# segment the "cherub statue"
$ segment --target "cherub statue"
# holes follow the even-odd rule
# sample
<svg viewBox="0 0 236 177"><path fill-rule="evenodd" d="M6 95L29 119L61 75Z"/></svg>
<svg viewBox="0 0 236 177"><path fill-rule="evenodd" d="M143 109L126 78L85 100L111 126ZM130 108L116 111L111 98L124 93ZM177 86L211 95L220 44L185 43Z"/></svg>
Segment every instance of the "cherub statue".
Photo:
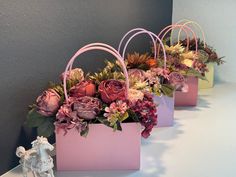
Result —
<svg viewBox="0 0 236 177"><path fill-rule="evenodd" d="M54 165L53 164L53 160L49 154L49 151L51 151L55 148L48 142L47 138L41 137L37 137L37 139L31 143L33 148L26 151L24 147L21 146L17 148L16 153L16 154L20 159L20 164L22 165L23 175L25 177L27 177L28 172L32 170L34 177L54 177L53 170Z"/></svg>

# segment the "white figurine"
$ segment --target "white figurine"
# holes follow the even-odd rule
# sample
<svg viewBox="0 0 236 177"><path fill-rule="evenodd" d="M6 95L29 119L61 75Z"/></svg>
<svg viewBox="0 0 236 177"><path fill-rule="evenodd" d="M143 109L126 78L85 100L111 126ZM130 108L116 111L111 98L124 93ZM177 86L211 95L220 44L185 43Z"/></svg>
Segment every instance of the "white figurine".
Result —
<svg viewBox="0 0 236 177"><path fill-rule="evenodd" d="M26 151L24 147L21 146L17 148L16 153L17 156L20 157L20 164L22 165L23 175L25 177L27 177L27 173L31 170L34 176L35 177L54 177L53 171L54 163L53 165L53 160L49 154L49 151L51 151L55 148L48 142L47 138L41 137L37 137L37 139L31 143L33 148Z"/></svg>

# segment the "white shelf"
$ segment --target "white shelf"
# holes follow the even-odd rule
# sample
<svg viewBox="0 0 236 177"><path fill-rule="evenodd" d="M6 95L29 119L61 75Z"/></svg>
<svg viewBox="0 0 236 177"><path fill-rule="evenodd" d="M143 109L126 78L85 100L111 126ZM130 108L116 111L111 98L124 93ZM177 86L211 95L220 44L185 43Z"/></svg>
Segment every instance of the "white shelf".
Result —
<svg viewBox="0 0 236 177"><path fill-rule="evenodd" d="M176 118L174 127L162 128L155 129L155 130L151 138L142 141L141 164L141 169L138 171L110 171L106 172L102 171L98 172L56 172L56 177L122 177L120 176L127 177L236 177L236 90L236 84L223 83L225 84L216 85L213 89L202 90L199 95L199 103L197 107L193 108L189 108L177 109L175 112L175 118ZM2 177L16 177L21 176L19 167L18 167L3 175Z"/></svg>

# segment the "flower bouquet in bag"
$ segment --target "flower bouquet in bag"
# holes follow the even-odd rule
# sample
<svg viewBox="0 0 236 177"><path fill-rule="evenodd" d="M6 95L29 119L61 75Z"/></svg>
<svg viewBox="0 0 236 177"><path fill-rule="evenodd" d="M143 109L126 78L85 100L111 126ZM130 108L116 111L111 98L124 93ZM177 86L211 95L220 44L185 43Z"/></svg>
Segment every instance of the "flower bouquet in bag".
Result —
<svg viewBox="0 0 236 177"><path fill-rule="evenodd" d="M205 34L202 28L197 22L188 20L181 20L175 24L181 24L185 26L188 25L186 26L192 25L200 30L202 37L202 41L199 37L197 41L198 50L201 54L202 55L201 59L203 63L207 66L208 71L205 74L206 80L199 80L199 87L200 89L204 89L213 87L214 83L214 65L217 64L218 66L224 63L225 61L222 59L225 57L219 57L216 52L214 48L206 44ZM193 39L189 41L189 49L192 50L196 50L196 45L194 40ZM187 45L187 39L184 39L180 41L183 46L186 47ZM182 30L180 28L178 35L178 41ZM202 65L197 66L200 67L202 67Z"/></svg>
<svg viewBox="0 0 236 177"><path fill-rule="evenodd" d="M56 140L57 170L77 170L122 169L139 169L140 163L140 131L144 138L149 137L153 127L157 124L156 106L150 94L147 91L137 98L136 93L129 89L129 80L126 68L122 58L118 52L110 46L102 43L92 43L78 50L74 56L69 61L64 72L61 75L61 83L57 84L53 84L39 96L29 112L27 122L32 127L36 127L39 135L50 136L55 130ZM81 68L72 69L73 62L81 54L93 50L100 50L108 52L119 61L120 71L114 72L109 72L106 74L92 73L85 75ZM105 69L108 69L112 63L109 63ZM143 128L142 133L140 127L142 126Z"/></svg>
<svg viewBox="0 0 236 177"><path fill-rule="evenodd" d="M158 126L160 127L169 126L173 126L174 108L174 100L173 96L174 88L173 86L169 84L169 75L170 73L166 65L160 67L158 64L158 58L156 50L154 55L148 54L149 53L141 54L135 52L132 54L127 53L127 57L125 57L127 47L131 40L135 37L141 34L148 35L151 39L154 46L157 40L162 46L164 57L164 63L166 63L166 59L165 50L163 45L160 39L153 33L149 31L142 28L135 28L126 33L121 40L119 45L118 50L122 55L125 60L125 63L128 70L130 84L130 88L137 91L142 92L147 92L152 93L154 101L157 105L158 121Z"/></svg>
<svg viewBox="0 0 236 177"><path fill-rule="evenodd" d="M198 88L198 78L205 80L205 73L207 69L206 65L202 62L201 58L202 56L197 47L195 51L189 50L189 41L188 32L191 32L197 45L197 39L196 35L192 29L187 26L179 25L169 25L160 32L158 36L163 40L165 44L165 48L167 55L167 66L172 73L170 77L170 83L174 86L176 90L175 95L175 106L196 106L197 102ZM185 33L187 37L187 42L188 44L186 48L179 42L173 45L164 40L165 36L171 31L177 28L182 28ZM159 54L160 48L158 45L158 52ZM162 65L161 63L158 64Z"/></svg>

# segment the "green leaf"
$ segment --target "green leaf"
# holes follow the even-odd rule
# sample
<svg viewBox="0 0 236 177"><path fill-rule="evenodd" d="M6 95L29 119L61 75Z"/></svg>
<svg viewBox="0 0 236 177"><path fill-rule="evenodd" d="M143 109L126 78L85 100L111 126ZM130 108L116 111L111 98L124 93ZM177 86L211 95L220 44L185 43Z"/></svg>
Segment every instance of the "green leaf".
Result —
<svg viewBox="0 0 236 177"><path fill-rule="evenodd" d="M122 131L122 129L121 124L118 120L116 126L117 124L117 130Z"/></svg>
<svg viewBox="0 0 236 177"><path fill-rule="evenodd" d="M80 132L80 135L84 137L87 137L89 130L89 126L87 126L86 129Z"/></svg>
<svg viewBox="0 0 236 177"><path fill-rule="evenodd" d="M37 133L39 136L50 137L52 135L53 135L55 128L54 124L53 123L53 118L46 118L44 122L37 128Z"/></svg>
<svg viewBox="0 0 236 177"><path fill-rule="evenodd" d="M124 112L126 113L121 117L119 118L119 122L122 122L128 118L129 116L128 112Z"/></svg>
<svg viewBox="0 0 236 177"><path fill-rule="evenodd" d="M44 123L44 121L48 118L44 116L43 116L37 112L35 108L33 109L31 109L28 113L26 121L26 124L30 127L37 127Z"/></svg>
<svg viewBox="0 0 236 177"><path fill-rule="evenodd" d="M200 78L200 79L205 80L206 78L204 76L203 77L201 73L192 68L187 71L186 72L186 76L194 76Z"/></svg>
<svg viewBox="0 0 236 177"><path fill-rule="evenodd" d="M161 90L164 95L171 97L173 97L174 87L168 84L162 84L161 86Z"/></svg>

